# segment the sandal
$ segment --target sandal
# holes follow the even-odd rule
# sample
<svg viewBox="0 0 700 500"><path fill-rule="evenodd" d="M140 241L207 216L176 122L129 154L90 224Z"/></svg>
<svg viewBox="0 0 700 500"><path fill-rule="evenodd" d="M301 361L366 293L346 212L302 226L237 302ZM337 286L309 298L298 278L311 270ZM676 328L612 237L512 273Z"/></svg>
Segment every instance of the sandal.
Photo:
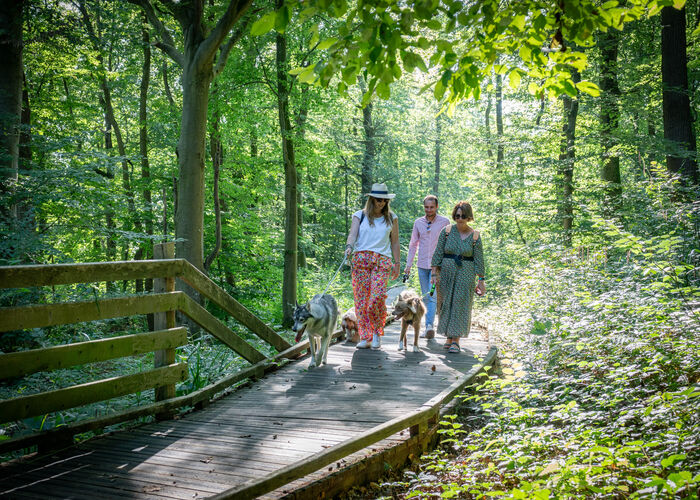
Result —
<svg viewBox="0 0 700 500"><path fill-rule="evenodd" d="M451 353L457 353L461 352L461 348L460 347L455 341L449 348L448 352Z"/></svg>
<svg viewBox="0 0 700 500"><path fill-rule="evenodd" d="M449 340L443 345L443 349L445 350L449 350L451 348L452 344L453 343Z"/></svg>

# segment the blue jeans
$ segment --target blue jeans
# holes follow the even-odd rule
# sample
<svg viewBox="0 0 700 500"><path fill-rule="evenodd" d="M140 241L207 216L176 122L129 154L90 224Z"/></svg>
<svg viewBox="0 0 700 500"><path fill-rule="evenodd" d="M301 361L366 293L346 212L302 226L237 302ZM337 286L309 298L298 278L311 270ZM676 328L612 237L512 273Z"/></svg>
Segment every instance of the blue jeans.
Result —
<svg viewBox="0 0 700 500"><path fill-rule="evenodd" d="M437 291L431 296L424 296L429 293L431 286L430 279L431 281L431 269L418 268L419 279L421 288L421 295L424 295L423 299L427 309L425 320L426 330L434 327L434 320L436 311L437 297Z"/></svg>

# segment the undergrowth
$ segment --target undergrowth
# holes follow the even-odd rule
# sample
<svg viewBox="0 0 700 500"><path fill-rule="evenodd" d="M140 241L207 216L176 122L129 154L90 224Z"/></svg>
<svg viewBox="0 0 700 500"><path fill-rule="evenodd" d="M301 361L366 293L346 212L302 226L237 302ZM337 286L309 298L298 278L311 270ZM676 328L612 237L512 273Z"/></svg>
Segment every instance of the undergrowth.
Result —
<svg viewBox="0 0 700 500"><path fill-rule="evenodd" d="M363 498L697 498L700 485L700 313L696 269L679 262L676 250L680 241L669 234L643 240L601 221L601 230L611 241L612 252L584 261L552 258L533 264L517 278L506 299L494 300L478 313L501 338L502 373L489 375L464 395L459 415L442 421L442 446L422 458L419 466L406 470L400 479L387 481Z"/></svg>

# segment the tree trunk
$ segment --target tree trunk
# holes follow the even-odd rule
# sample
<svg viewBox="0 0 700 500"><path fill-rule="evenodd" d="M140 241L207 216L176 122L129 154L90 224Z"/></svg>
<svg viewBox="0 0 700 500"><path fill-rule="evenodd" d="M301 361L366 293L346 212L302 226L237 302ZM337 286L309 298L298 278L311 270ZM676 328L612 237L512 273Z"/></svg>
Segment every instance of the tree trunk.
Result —
<svg viewBox="0 0 700 500"><path fill-rule="evenodd" d="M219 194L219 183L220 171L223 160L223 147L221 141L219 128L220 120L220 114L217 106L213 114L212 130L210 136L210 154L211 154L214 177L213 196L215 216L215 246L207 257L204 263L204 270L208 274L212 263L219 253L222 243L222 232L221 209ZM218 87L215 83L212 95L215 101L218 96Z"/></svg>
<svg viewBox="0 0 700 500"><path fill-rule="evenodd" d="M438 197L439 189L440 172L441 140L441 123L442 115L438 115L436 118L436 128L435 151L435 170L433 188L433 194Z"/></svg>
<svg viewBox="0 0 700 500"><path fill-rule="evenodd" d="M487 106L485 111L484 122L486 141L487 153L490 161L493 157L492 138L490 125L492 104L492 99L491 94L489 91L487 101Z"/></svg>
<svg viewBox="0 0 700 500"><path fill-rule="evenodd" d="M673 174L680 174L683 181L687 184L698 184L697 151L693 128L688 89L686 45L686 8L678 10L672 7L664 7L661 12L662 38L661 48L662 56L663 106L664 137L667 143L667 170Z"/></svg>
<svg viewBox="0 0 700 500"><path fill-rule="evenodd" d="M372 114L373 106L371 101L362 109L363 117L364 147L361 174L361 187L362 193L367 193L371 191L371 186L373 183L373 167L376 163L376 139L375 135L376 131L374 127ZM367 89L364 80L360 78L360 90L364 93Z"/></svg>
<svg viewBox="0 0 700 500"><path fill-rule="evenodd" d="M145 230L147 235L152 236L154 231L152 204L152 195L150 185L150 167L148 155L148 142L147 113L148 91L150 82L151 60L150 37L146 26L147 20L144 15L142 26L143 57L142 76L140 86L139 109L139 146L141 169L141 176L143 187L142 194L145 206L143 212ZM143 258L147 259L152 256L152 239L141 243L135 256L136 260ZM147 279L145 288L149 293L153 288L153 279ZM148 315L149 329L152 329L153 316ZM140 280L136 281L136 291L139 292Z"/></svg>
<svg viewBox="0 0 700 500"><path fill-rule="evenodd" d="M502 199L503 193L504 161L503 116L502 109L503 105L502 92L502 75L496 74L496 139L497 143L496 154L496 173L497 185L496 194L498 202L496 209L496 232L500 237L501 231L501 225L503 214L503 204Z"/></svg>
<svg viewBox="0 0 700 500"><path fill-rule="evenodd" d="M296 131L295 135L295 139L297 146L302 144L305 139L305 128L308 116L309 107L308 86L304 86L301 92L301 100L298 112L295 118ZM301 240L303 233L303 220L302 185L301 180L303 176L302 165L297 165L298 176L297 183L298 187L297 194L298 218L297 222L298 228L298 239ZM298 261L297 263L300 268L305 268L307 264L306 261L306 253L302 245L298 249ZM311 213L316 213L316 207L312 204L309 208ZM311 180L308 174L308 165L307 168L307 180Z"/></svg>
<svg viewBox="0 0 700 500"><path fill-rule="evenodd" d="M3 172L0 178L0 194L4 197L11 197L15 191L18 180L19 154L19 128L22 106L23 61L22 57L23 49L23 0L0 0L0 66L4 75L0 79L0 165ZM9 206L4 204L0 210L0 217L7 219L7 223L14 224L17 218L17 205L13 202Z"/></svg>
<svg viewBox="0 0 700 500"><path fill-rule="evenodd" d="M618 153L614 149L618 141L617 136L619 120L619 104L620 94L617 71L618 46L621 33L613 28L602 34L599 43L601 54L601 72L600 87L601 91L600 112L601 141L603 146L601 178L604 184L603 201L603 215L608 218L616 218L620 216L622 196L622 189L619 158Z"/></svg>
<svg viewBox="0 0 700 500"><path fill-rule="evenodd" d="M211 69L198 69L189 56L183 69L182 83L183 87L183 105L180 138L178 144L179 160L178 203L175 221L175 231L177 240L176 255L187 260L199 269L203 270L203 232L205 147L209 87L212 79Z"/></svg>
<svg viewBox="0 0 700 500"><path fill-rule="evenodd" d="M558 180L557 186L558 190L558 213L563 232L563 243L566 248L570 248L572 244L573 206L573 177L576 154L575 145L575 129L579 106L579 100L563 94L562 98L563 106L563 114L562 137L560 145L559 165L557 174ZM571 76L576 84L581 80L579 71L574 71Z"/></svg>
<svg viewBox="0 0 700 500"><path fill-rule="evenodd" d="M284 326L291 326L293 322L293 309L296 302L297 250L298 243L297 186L297 175L289 114L289 91L287 83L287 71L286 37L282 34L277 34L276 39L277 93L278 103L278 114L282 144L282 152L285 175L285 236L282 305Z"/></svg>

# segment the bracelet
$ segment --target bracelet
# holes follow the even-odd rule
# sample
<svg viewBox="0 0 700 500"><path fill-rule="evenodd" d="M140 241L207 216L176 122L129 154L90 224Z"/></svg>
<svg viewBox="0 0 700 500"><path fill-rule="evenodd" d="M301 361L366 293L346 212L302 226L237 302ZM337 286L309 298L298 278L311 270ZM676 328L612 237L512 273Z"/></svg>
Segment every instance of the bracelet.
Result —
<svg viewBox="0 0 700 500"><path fill-rule="evenodd" d="M485 279L485 277L479 277L478 280L480 281L484 281Z"/></svg>
<svg viewBox="0 0 700 500"><path fill-rule="evenodd" d="M346 244L346 248L348 248L352 249L353 247L354 246L350 244Z"/></svg>

